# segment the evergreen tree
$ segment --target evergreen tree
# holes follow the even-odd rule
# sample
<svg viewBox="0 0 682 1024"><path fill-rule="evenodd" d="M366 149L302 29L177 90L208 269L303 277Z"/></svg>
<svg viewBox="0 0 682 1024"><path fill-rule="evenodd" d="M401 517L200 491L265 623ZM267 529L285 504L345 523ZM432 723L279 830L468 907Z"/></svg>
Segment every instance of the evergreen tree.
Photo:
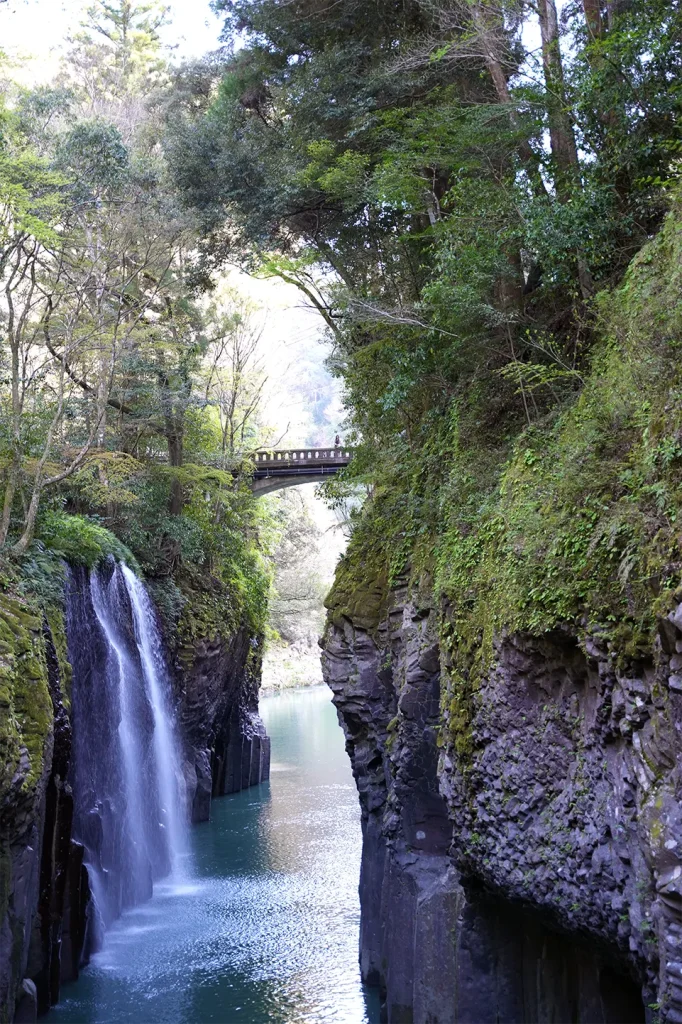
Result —
<svg viewBox="0 0 682 1024"><path fill-rule="evenodd" d="M67 64L67 79L75 82L77 92L89 115L102 115L110 117L118 111L118 125L125 131L128 122L138 123L142 118L140 109L153 91L167 82L167 62L163 56L159 31L167 21L169 8L155 0L146 3L141 0L97 0L86 12L81 30L72 37Z"/></svg>

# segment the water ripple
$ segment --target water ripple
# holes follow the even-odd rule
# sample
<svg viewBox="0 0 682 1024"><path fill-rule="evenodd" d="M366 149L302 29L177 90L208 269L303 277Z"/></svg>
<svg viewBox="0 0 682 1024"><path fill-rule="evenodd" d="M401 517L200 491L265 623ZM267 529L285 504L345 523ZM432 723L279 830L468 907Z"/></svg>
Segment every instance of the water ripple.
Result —
<svg viewBox="0 0 682 1024"><path fill-rule="evenodd" d="M276 758L271 784L213 802L211 822L197 827L192 835L197 878L187 885L159 884L151 901L126 914L109 932L105 946L76 983L65 987L62 1001L46 1018L48 1024L278 1024L359 1024L378 1021L378 1007L361 986L357 963L359 912L357 893L361 845L357 798L335 712L324 687L266 699L261 704Z"/></svg>

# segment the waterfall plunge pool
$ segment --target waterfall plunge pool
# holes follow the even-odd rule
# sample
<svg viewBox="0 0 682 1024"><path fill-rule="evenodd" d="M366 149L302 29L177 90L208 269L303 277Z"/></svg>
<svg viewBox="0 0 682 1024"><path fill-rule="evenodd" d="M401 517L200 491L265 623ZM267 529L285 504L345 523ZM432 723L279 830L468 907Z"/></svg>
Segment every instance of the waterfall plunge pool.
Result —
<svg viewBox="0 0 682 1024"><path fill-rule="evenodd" d="M370 1024L379 1019L378 995L361 987L358 965L359 902L357 894L361 846L358 800L340 729L327 687L320 686L261 698L261 713L272 740L272 782L212 801L211 821L194 827L191 833L194 873L188 884L156 883L152 898L127 912L109 929L102 948L76 982L63 987L60 1002L44 1019L49 1024L277 1024Z"/></svg>

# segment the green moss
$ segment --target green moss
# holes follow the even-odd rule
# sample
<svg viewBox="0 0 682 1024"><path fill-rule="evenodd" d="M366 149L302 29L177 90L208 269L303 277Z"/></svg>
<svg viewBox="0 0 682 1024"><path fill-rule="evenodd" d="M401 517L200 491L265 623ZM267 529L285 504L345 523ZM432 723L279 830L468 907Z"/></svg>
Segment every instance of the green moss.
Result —
<svg viewBox="0 0 682 1024"><path fill-rule="evenodd" d="M374 627L385 606L387 585L409 565L414 586L426 569L432 576L436 602L442 610L441 643L447 668L443 697L445 736L465 766L472 753L470 729L477 689L493 658L495 637L517 630L539 636L565 624L578 634L598 630L616 660L626 664L650 655L657 619L682 597L679 587L682 550L682 210L678 204L659 233L635 259L621 287L596 299L597 341L581 392L531 427L485 418L489 394L453 400L448 414L433 415L423 434L388 471L366 508L328 603L332 619L347 616Z"/></svg>
<svg viewBox="0 0 682 1024"><path fill-rule="evenodd" d="M191 664L195 656L195 644L201 640L230 639L235 633L239 625L239 609L238 602L231 600L230 595L216 585L211 591L192 586L186 584L181 588L186 598L177 627L180 660L184 663Z"/></svg>
<svg viewBox="0 0 682 1024"><path fill-rule="evenodd" d="M136 560L128 548L112 533L101 525L93 518L47 509L40 518L36 534L38 540L51 551L61 556L72 565L84 565L91 568L107 557L112 556L120 561L124 561L135 570L139 570Z"/></svg>
<svg viewBox="0 0 682 1024"><path fill-rule="evenodd" d="M341 625L345 618L361 628L370 631L375 630L385 615L390 591L389 582L389 563L382 544L374 535L376 527L374 520L367 518L353 534L346 553L338 564L332 588L325 601L325 606L328 610L330 619L336 625Z"/></svg>
<svg viewBox="0 0 682 1024"><path fill-rule="evenodd" d="M45 616L55 650L59 671L59 678L64 706L67 711L70 709L71 695L72 668L68 658L68 652L66 626L63 605L46 607Z"/></svg>
<svg viewBox="0 0 682 1024"><path fill-rule="evenodd" d="M52 703L50 698L41 615L38 608L4 594L0 599L0 805L4 805L10 793L13 779L20 771L23 757L28 757L28 762L19 792L13 794L13 799L20 799L34 788L43 773L45 748L51 733L53 721Z"/></svg>
<svg viewBox="0 0 682 1024"><path fill-rule="evenodd" d="M598 302L602 340L581 396L548 427L527 429L519 436L496 489L486 497L475 530L446 529L438 550L437 591L451 602L455 648L465 653L470 667L473 648L479 648L478 667L483 668L491 653L493 636L503 629L542 633L564 622L597 624L623 659L635 659L650 649L656 614L667 610L679 581L680 548L677 525L682 509L682 397L679 351L682 346L682 231L678 218L672 215L660 235L636 258L622 288Z"/></svg>
<svg viewBox="0 0 682 1024"><path fill-rule="evenodd" d="M227 578L193 571L187 565L175 580L182 604L175 630L179 658L183 664L190 665L196 654L195 648L198 641L222 639L229 643L242 626L246 626L253 637L261 637L266 628L271 575L270 569L257 551L242 552L242 558L223 565Z"/></svg>

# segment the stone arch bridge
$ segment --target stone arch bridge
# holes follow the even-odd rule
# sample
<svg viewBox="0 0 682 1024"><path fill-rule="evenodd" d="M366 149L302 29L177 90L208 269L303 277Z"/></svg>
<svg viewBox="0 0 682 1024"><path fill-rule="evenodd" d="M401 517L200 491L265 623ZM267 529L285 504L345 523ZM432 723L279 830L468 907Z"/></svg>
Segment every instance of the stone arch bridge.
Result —
<svg viewBox="0 0 682 1024"><path fill-rule="evenodd" d="M320 483L324 477L333 475L348 464L352 457L352 450L341 446L325 448L297 448L264 450L256 452L252 457L255 464L252 487L254 494L262 494L308 483Z"/></svg>

